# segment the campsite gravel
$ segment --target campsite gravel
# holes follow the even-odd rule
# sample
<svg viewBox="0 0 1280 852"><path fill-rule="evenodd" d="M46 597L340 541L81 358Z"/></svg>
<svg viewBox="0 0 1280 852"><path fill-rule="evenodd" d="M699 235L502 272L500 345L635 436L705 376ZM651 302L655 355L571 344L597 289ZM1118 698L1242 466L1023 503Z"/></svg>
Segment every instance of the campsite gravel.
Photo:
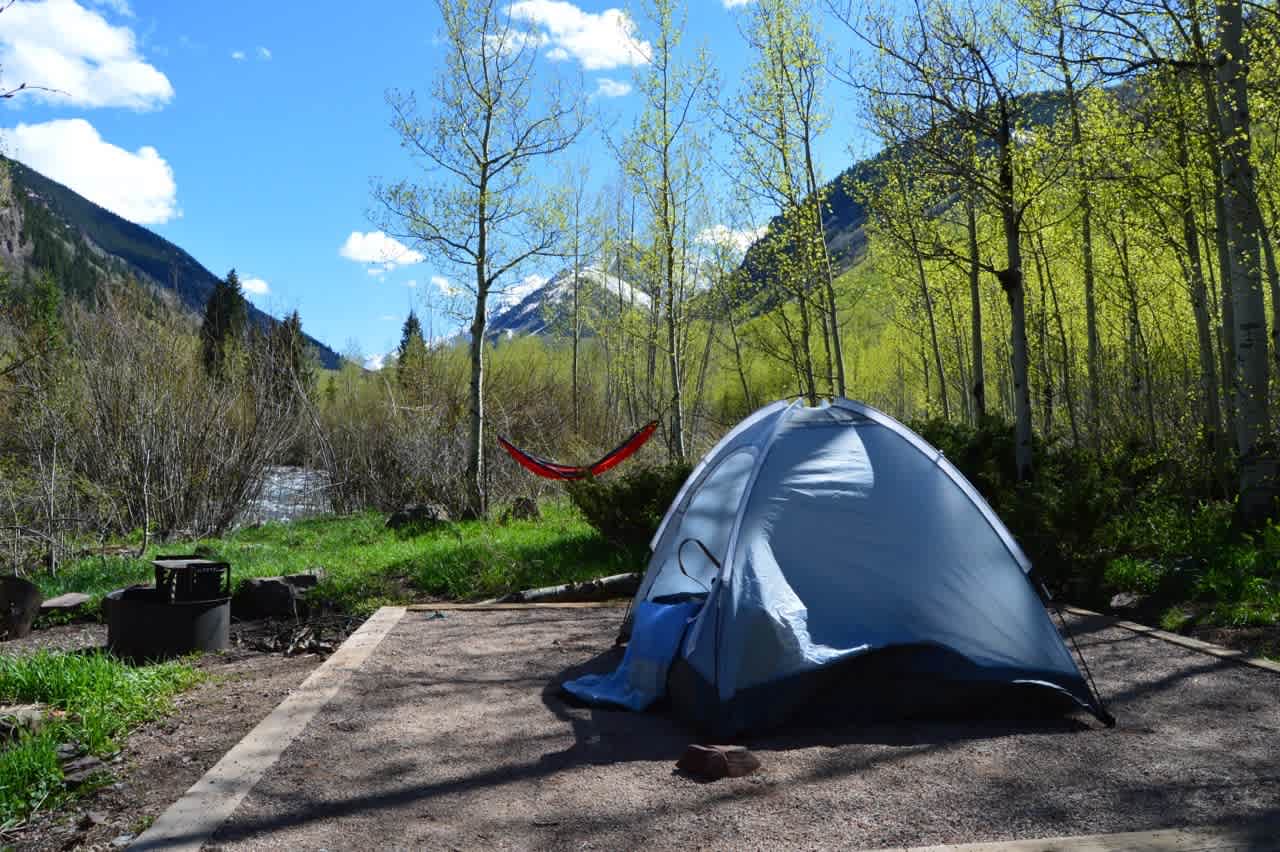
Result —
<svg viewBox="0 0 1280 852"><path fill-rule="evenodd" d="M557 683L586 671L607 671L619 658L611 648L621 610L533 610L525 612L409 612L252 791L213 842L223 849L384 848L799 848L870 848L1142 830L1192 825L1258 825L1256 849L1278 848L1274 819L1280 816L1280 675L1230 663L1087 619L1073 618L1073 630L1120 725L1108 731L1087 717L1038 722L914 722L791 732L747 741L764 765L750 777L705 784L673 773L675 760L695 735L661 713L635 714L571 706L561 698Z"/></svg>

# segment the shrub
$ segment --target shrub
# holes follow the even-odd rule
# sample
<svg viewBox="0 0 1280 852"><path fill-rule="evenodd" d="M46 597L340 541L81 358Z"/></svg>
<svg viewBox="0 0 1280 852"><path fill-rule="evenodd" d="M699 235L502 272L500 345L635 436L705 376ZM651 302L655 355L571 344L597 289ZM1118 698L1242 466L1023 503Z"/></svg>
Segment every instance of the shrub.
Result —
<svg viewBox="0 0 1280 852"><path fill-rule="evenodd" d="M1130 556L1122 556L1111 561L1104 572L1104 585L1112 591L1133 593L1146 595L1154 593L1158 588L1164 573L1163 566L1151 560L1137 558Z"/></svg>
<svg viewBox="0 0 1280 852"><path fill-rule="evenodd" d="M659 466L632 466L623 476L604 479L589 479L567 484L570 498L590 524L608 539L624 547L640 551L647 545L693 467L686 464L671 464Z"/></svg>
<svg viewBox="0 0 1280 852"><path fill-rule="evenodd" d="M1161 629L1171 632L1179 632L1192 621L1192 616L1183 606L1174 606L1169 608L1162 614L1159 622Z"/></svg>

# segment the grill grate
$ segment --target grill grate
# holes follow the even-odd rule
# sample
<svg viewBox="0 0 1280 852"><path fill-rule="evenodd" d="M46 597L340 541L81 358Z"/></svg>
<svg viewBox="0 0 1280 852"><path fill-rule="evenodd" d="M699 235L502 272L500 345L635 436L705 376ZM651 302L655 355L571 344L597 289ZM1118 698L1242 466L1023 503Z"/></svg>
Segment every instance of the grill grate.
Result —
<svg viewBox="0 0 1280 852"><path fill-rule="evenodd" d="M207 601L230 596L231 581L229 563L213 561L194 555L172 555L158 557L153 563L155 571L155 587L160 598L168 603L181 602Z"/></svg>

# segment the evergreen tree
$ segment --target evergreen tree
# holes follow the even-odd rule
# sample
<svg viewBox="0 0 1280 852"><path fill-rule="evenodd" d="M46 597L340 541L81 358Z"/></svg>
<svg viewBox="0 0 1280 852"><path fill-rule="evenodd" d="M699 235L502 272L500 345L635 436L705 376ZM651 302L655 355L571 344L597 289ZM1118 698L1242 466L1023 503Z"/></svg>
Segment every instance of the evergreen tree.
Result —
<svg viewBox="0 0 1280 852"><path fill-rule="evenodd" d="M397 379L400 386L407 392L415 386L414 376L425 368L427 350L420 321L411 309L402 329L402 338L397 350ZM419 399L415 398L408 400L412 403L421 403Z"/></svg>
<svg viewBox="0 0 1280 852"><path fill-rule="evenodd" d="M247 324L247 306L236 271L232 269L225 280L217 283L206 304L201 330L203 363L207 372L218 379L226 375L226 362L230 349L243 341Z"/></svg>
<svg viewBox="0 0 1280 852"><path fill-rule="evenodd" d="M270 349L275 368L273 372L283 389L299 387L303 393L310 395L315 388L316 380L312 356L302 331L300 316L296 310L273 326L270 333L272 340Z"/></svg>
<svg viewBox="0 0 1280 852"><path fill-rule="evenodd" d="M397 357L402 363L412 343L415 340L421 343L425 343L423 336L421 323L415 312L411 309L402 328L402 337L397 350Z"/></svg>

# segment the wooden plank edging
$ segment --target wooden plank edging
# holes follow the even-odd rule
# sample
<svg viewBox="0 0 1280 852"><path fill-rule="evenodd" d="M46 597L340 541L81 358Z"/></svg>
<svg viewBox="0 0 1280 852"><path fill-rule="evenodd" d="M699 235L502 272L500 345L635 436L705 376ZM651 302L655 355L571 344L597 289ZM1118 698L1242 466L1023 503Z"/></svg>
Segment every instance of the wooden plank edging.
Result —
<svg viewBox="0 0 1280 852"><path fill-rule="evenodd" d="M1280 663L1239 650L1229 648L1117 618L1075 606L1063 606L1064 610L1076 615L1106 619L1115 626L1208 655L1276 673L1280 673Z"/></svg>
<svg viewBox="0 0 1280 852"><path fill-rule="evenodd" d="M406 607L409 612L456 611L473 611L477 612L496 611L518 611L544 609L616 609L624 607L630 599L609 601L567 602L540 602L518 603L487 602L477 603L445 602L434 604L416 604Z"/></svg>
<svg viewBox="0 0 1280 852"><path fill-rule="evenodd" d="M987 842L921 847L894 847L876 852L1254 852L1280 849L1280 841L1275 840L1280 830L1280 823L1265 820L1256 824L1216 827L1193 827L1084 836Z"/></svg>

